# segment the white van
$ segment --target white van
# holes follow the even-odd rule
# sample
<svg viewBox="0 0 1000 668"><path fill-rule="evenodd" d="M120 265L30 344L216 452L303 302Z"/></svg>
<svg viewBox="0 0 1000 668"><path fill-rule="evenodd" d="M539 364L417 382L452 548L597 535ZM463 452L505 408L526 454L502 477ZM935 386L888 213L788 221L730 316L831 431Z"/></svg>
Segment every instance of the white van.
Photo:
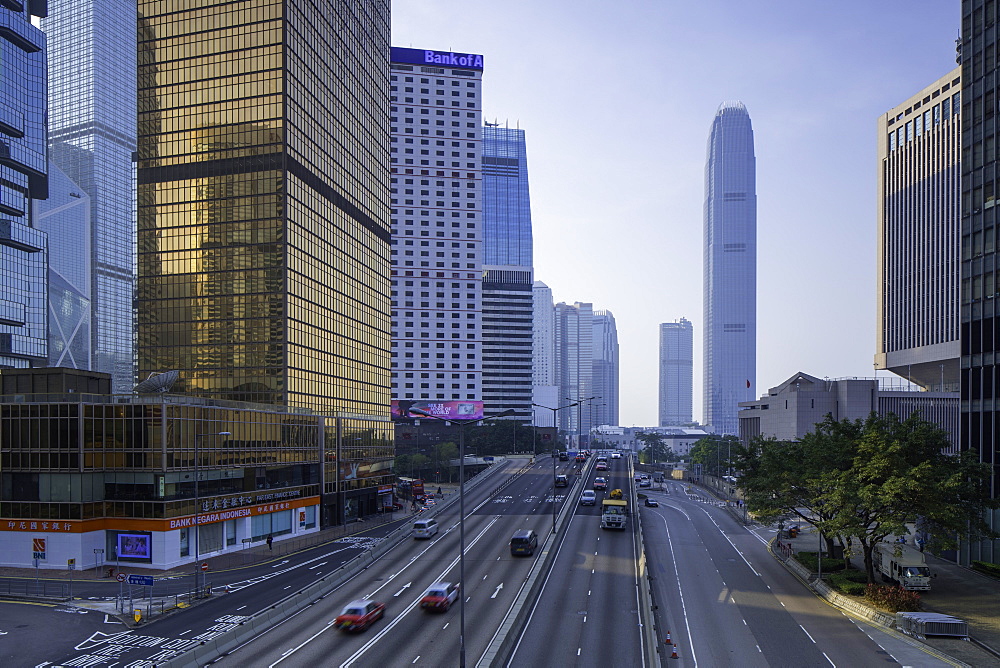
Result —
<svg viewBox="0 0 1000 668"><path fill-rule="evenodd" d="M596 505L596 493L592 490L586 490L581 494L580 501L580 505Z"/></svg>
<svg viewBox="0 0 1000 668"><path fill-rule="evenodd" d="M414 538L430 538L438 532L438 524L436 520L432 518L422 519L416 521L413 526L413 534Z"/></svg>

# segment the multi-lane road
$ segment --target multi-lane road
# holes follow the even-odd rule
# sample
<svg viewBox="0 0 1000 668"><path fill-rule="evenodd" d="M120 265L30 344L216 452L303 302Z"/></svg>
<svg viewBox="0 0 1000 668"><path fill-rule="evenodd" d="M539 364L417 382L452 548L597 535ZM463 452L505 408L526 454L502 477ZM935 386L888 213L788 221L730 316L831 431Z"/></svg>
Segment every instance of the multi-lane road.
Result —
<svg viewBox="0 0 1000 668"><path fill-rule="evenodd" d="M512 637L514 649L508 666L551 666L646 665L646 617L640 603L639 545L633 530L641 519L651 591L657 607L656 642L664 663L677 643L677 666L849 666L898 663L915 666L949 666L914 642L850 618L812 594L769 554L766 543L773 535L765 527L744 527L700 490L673 480L662 489L638 490L633 486L629 459L611 460L611 471L589 473L575 488L576 463L558 463L558 472L570 474L570 488L556 488L556 504L572 503L572 513L556 541L554 559L520 636ZM464 643L467 666L477 664L507 618L539 555L512 557L508 541L516 529L532 529L539 534L539 552L552 529L553 460L545 458L536 463L513 463L467 493L465 575L461 593L465 606L465 633L462 639L459 605L442 614L425 613L417 606L424 591L436 581L459 582L459 509L456 503L439 512L440 533L428 540L407 539L361 573L289 619L231 651L218 662L230 666L455 666ZM229 578L233 592L136 630L110 625L74 641L73 650L54 654L45 665L154 666L175 657L185 649L220 634L284 596L324 576L365 547L352 541L320 547ZM600 530L600 491L597 506L579 506L579 491L591 488L597 474L609 479L608 489L622 488L630 504L629 528L624 531ZM386 616L362 634L344 634L331 623L347 602L368 597L386 604ZM658 508L644 508L634 494L639 491L659 500ZM512 480L497 494L496 487L510 476Z"/></svg>

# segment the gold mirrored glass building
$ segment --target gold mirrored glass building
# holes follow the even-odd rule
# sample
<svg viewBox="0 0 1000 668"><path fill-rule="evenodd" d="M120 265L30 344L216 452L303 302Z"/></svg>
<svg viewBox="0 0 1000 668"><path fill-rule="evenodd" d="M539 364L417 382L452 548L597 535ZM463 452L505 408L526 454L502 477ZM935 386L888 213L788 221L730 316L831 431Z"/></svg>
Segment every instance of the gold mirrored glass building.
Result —
<svg viewBox="0 0 1000 668"><path fill-rule="evenodd" d="M152 372L179 369L181 381L172 390L194 395L379 417L389 416L390 280L388 60L389 10L388 1L298 3L293 0L224 2L205 0L140 0L138 55L139 88L137 350L140 380Z"/></svg>

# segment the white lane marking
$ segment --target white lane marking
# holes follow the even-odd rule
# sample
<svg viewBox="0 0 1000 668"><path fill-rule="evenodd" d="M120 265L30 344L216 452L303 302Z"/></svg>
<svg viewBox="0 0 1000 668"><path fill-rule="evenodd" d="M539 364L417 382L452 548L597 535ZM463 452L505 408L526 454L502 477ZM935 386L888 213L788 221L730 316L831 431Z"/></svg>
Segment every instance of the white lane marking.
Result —
<svg viewBox="0 0 1000 668"><path fill-rule="evenodd" d="M404 593L412 584L412 582L408 582L398 591L392 596L397 597Z"/></svg>
<svg viewBox="0 0 1000 668"><path fill-rule="evenodd" d="M323 561L325 562L322 562L313 566L309 567L309 570L313 570L327 564L328 562Z"/></svg>
<svg viewBox="0 0 1000 668"><path fill-rule="evenodd" d="M582 655L581 654L581 648L578 648L577 655L578 656Z"/></svg>
<svg viewBox="0 0 1000 668"><path fill-rule="evenodd" d="M503 583L500 583L496 588L496 589L490 598L495 599L500 591L503 589Z"/></svg>
<svg viewBox="0 0 1000 668"><path fill-rule="evenodd" d="M241 610L247 607L247 605L243 605L245 606L241 606L236 609L237 611L240 610Z"/></svg>
<svg viewBox="0 0 1000 668"><path fill-rule="evenodd" d="M286 590L292 587L290 586L292 585L290 585L285 587L282 589Z"/></svg>
<svg viewBox="0 0 1000 668"><path fill-rule="evenodd" d="M276 568L280 566L289 562L289 560L284 560L274 565L273 564L272 568Z"/></svg>
<svg viewBox="0 0 1000 668"><path fill-rule="evenodd" d="M449 623L446 623L442 628L442 630L444 630L450 625L450 621Z"/></svg>
<svg viewBox="0 0 1000 668"><path fill-rule="evenodd" d="M836 664L824 653L826 652L821 652L823 655L834 668L836 668Z"/></svg>
<svg viewBox="0 0 1000 668"><path fill-rule="evenodd" d="M419 660L420 656L421 655L417 655L417 657L410 663L414 664Z"/></svg>
<svg viewBox="0 0 1000 668"><path fill-rule="evenodd" d="M189 629L177 634L180 636L182 636L192 631Z"/></svg>
<svg viewBox="0 0 1000 668"><path fill-rule="evenodd" d="M815 644L815 642L816 642L804 627L800 624L799 626L811 641Z"/></svg>
<svg viewBox="0 0 1000 668"><path fill-rule="evenodd" d="M488 576L488 574L486 575L484 575L483 580L486 580Z"/></svg>
<svg viewBox="0 0 1000 668"><path fill-rule="evenodd" d="M659 511L649 511L653 514L659 516L664 525L669 550L677 585L681 605L682 615L683 616L688 638L688 645L694 662L694 666L697 666L697 659L693 639L686 609L686 604L683 592L682 583L670 534L670 529L665 517ZM684 510L675 507L671 505L670 507L681 512L687 519L691 519Z"/></svg>
<svg viewBox="0 0 1000 668"><path fill-rule="evenodd" d="M105 614L105 616L104 623L111 624L122 624L122 622L116 619L110 619L108 614Z"/></svg>

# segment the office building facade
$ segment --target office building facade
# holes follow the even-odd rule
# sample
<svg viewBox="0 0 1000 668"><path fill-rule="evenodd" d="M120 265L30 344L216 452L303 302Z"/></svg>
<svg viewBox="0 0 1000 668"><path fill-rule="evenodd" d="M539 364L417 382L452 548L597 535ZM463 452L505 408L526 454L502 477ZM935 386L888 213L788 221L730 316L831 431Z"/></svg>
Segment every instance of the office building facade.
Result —
<svg viewBox="0 0 1000 668"><path fill-rule="evenodd" d="M555 310L551 288L541 281L535 281L532 288L533 298L533 362L532 366L533 382L532 396L534 405L533 424L537 426L555 427L552 411L546 408L557 408L561 405L559 388L556 384L555 369Z"/></svg>
<svg viewBox="0 0 1000 668"><path fill-rule="evenodd" d="M91 336L93 308L92 299L93 258L91 252L91 201L89 195L66 175L60 168L50 161L49 166L49 198L34 201L35 226L47 234L49 243L48 286L48 366L87 370L92 368L93 345Z"/></svg>
<svg viewBox="0 0 1000 668"><path fill-rule="evenodd" d="M483 248L482 225L482 133L481 84L484 60L480 55L393 47L391 54L392 277L392 396L394 400L482 402L483 398L482 375L482 294Z"/></svg>
<svg viewBox="0 0 1000 668"><path fill-rule="evenodd" d="M33 226L31 200L46 199L48 190L46 144L46 36L30 22L32 17L44 17L47 11L45 0L32 0L27 3L8 3L0 7L4 30L0 35L0 53L3 59L3 78L0 82L3 104L0 114L0 134L4 147L4 159L0 171L0 321L0 368L26 368L44 366L48 360L47 326L47 238L43 231Z"/></svg>
<svg viewBox="0 0 1000 668"><path fill-rule="evenodd" d="M555 383L559 388L560 406L593 398L593 307L591 303L579 303L569 304L561 302L555 305L554 323L555 355ZM590 431L589 406L582 405L574 408L559 411L557 417L559 429L571 433L573 444L579 447Z"/></svg>
<svg viewBox="0 0 1000 668"><path fill-rule="evenodd" d="M90 199L89 252L58 260L68 273L88 272L90 279L89 368L112 375L114 392L130 392L134 384L133 333L133 298L135 287L135 233L133 153L136 149L137 116L136 77L136 3L119 0L50 0L48 17L40 22L49 44L49 146L51 162L62 170ZM67 266L74 260L82 266L76 270ZM82 355L73 356L79 364Z"/></svg>
<svg viewBox="0 0 1000 668"><path fill-rule="evenodd" d="M614 316L609 310L596 310L593 315L592 351L593 355L593 394L595 398L589 405L588 409L591 426L604 425L619 425L619 381L620 375L618 334Z"/></svg>
<svg viewBox="0 0 1000 668"><path fill-rule="evenodd" d="M482 148L484 257L482 295L482 386L484 410L488 415L510 409L517 412L510 418L530 423L532 417L532 388L533 384L532 331L533 301L532 234L525 134L523 130L488 124L483 127Z"/></svg>
<svg viewBox="0 0 1000 668"><path fill-rule="evenodd" d="M314 6L285 0L256 6L253 12L207 5L191 9L180 22L169 5L154 1L139 3L138 295L137 310L139 376L172 369L181 371L177 390L193 395L370 415L389 415L389 308L390 247L388 175L388 2L372 2L363 13L329 2L319 14Z"/></svg>
<svg viewBox="0 0 1000 668"><path fill-rule="evenodd" d="M676 426L690 424L693 417L693 327L690 321L682 318L674 322L659 324L659 405L658 422L660 427Z"/></svg>
<svg viewBox="0 0 1000 668"><path fill-rule="evenodd" d="M955 69L878 118L878 228L877 282L878 290L875 368L890 370L929 391L957 391L959 378L959 272L960 240L961 68Z"/></svg>
<svg viewBox="0 0 1000 668"><path fill-rule="evenodd" d="M756 373L756 209L754 141L751 121L745 106L739 102L727 102L720 106L712 125L708 146L706 168L704 246L704 422L713 433L733 435L738 433L738 402L753 398Z"/></svg>
<svg viewBox="0 0 1000 668"><path fill-rule="evenodd" d="M994 466L990 487L993 498L1000 497L1000 450L997 445L1000 432L1000 367L998 357L1000 349L1000 308L995 297L998 218L997 214L998 166L995 134L999 71L995 53L997 47L996 6L992 0L962 0L962 39L960 52L962 93L961 98L962 147L961 170L961 263L962 281L960 289L960 445L963 450L976 449L982 461ZM1000 562L1000 541L985 540L964 545L959 555L962 564L974 560ZM993 530L1000 531L1000 510L989 511L987 520Z"/></svg>

